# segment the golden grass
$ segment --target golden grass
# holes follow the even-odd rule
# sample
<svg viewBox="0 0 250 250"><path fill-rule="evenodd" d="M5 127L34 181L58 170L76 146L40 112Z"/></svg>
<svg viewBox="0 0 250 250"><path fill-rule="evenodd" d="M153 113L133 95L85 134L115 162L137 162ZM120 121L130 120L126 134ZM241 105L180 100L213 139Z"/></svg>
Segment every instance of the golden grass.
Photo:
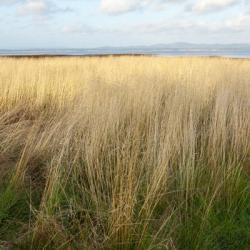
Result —
<svg viewBox="0 0 250 250"><path fill-rule="evenodd" d="M33 233L28 245L37 249L55 249L160 249L179 249L177 227L187 220L189 213L198 195L203 199L203 205L200 211L202 221L193 242L193 246L199 248L201 243L195 241L202 231L211 210L216 201L223 198L229 208L234 203L239 184L240 174L248 172L250 151L250 60L240 60L216 58L172 58L123 56L123 57L89 58L50 58L30 59L0 58L0 160L0 168L9 163L11 174L7 187L16 192L25 188L34 193L37 189L41 196L38 207L31 200L29 204L31 219L28 231ZM40 240L40 245L31 245Z"/></svg>

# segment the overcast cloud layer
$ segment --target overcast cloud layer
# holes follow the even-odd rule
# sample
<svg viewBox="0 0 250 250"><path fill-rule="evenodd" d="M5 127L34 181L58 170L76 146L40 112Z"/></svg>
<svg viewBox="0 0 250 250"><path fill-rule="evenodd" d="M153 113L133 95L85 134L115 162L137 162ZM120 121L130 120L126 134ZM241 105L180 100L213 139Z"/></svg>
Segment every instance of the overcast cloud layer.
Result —
<svg viewBox="0 0 250 250"><path fill-rule="evenodd" d="M0 0L0 49L9 48L74 48L110 46L145 45L164 43L181 42L204 43L250 43L250 0Z"/></svg>

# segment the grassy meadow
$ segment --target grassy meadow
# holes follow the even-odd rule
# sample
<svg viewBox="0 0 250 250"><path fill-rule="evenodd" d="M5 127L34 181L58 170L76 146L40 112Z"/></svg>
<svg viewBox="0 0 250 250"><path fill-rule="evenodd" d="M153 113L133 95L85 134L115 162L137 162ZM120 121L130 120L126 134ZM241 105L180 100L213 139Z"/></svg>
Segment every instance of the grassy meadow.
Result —
<svg viewBox="0 0 250 250"><path fill-rule="evenodd" d="M60 249L163 250L208 250L212 249L239 250L250 249L250 60L218 58L174 58L122 56L110 57L0 58L0 249Z"/></svg>

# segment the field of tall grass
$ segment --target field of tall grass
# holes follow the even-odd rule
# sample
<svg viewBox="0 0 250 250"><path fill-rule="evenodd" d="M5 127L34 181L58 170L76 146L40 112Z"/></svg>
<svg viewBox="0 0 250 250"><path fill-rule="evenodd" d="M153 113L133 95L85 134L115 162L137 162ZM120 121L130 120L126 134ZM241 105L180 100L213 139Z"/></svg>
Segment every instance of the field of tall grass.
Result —
<svg viewBox="0 0 250 250"><path fill-rule="evenodd" d="M120 56L122 57L99 57L75 58L0 58L0 249L90 249L128 249L185 250L236 249L250 249L250 87L250 60L214 58L173 58Z"/></svg>

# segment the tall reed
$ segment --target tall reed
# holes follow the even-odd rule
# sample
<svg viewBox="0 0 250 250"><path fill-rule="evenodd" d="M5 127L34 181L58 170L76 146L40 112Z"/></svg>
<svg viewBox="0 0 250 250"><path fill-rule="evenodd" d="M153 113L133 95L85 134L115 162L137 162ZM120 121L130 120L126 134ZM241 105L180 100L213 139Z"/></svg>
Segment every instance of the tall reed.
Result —
<svg viewBox="0 0 250 250"><path fill-rule="evenodd" d="M0 232L0 245L25 249L216 249L240 243L231 242L228 233L222 240L216 236L228 232L224 228L218 233L212 231L219 225L224 225L226 219L217 221L217 214L229 215L231 223L237 215L249 208L250 118L250 61L218 58L171 58L122 56L101 58L48 58L32 59L1 58L0 63L0 178L3 183L0 188L0 231L6 231L10 222L18 224L10 237ZM239 242L248 246L245 226ZM233 222L237 230L243 226Z"/></svg>

